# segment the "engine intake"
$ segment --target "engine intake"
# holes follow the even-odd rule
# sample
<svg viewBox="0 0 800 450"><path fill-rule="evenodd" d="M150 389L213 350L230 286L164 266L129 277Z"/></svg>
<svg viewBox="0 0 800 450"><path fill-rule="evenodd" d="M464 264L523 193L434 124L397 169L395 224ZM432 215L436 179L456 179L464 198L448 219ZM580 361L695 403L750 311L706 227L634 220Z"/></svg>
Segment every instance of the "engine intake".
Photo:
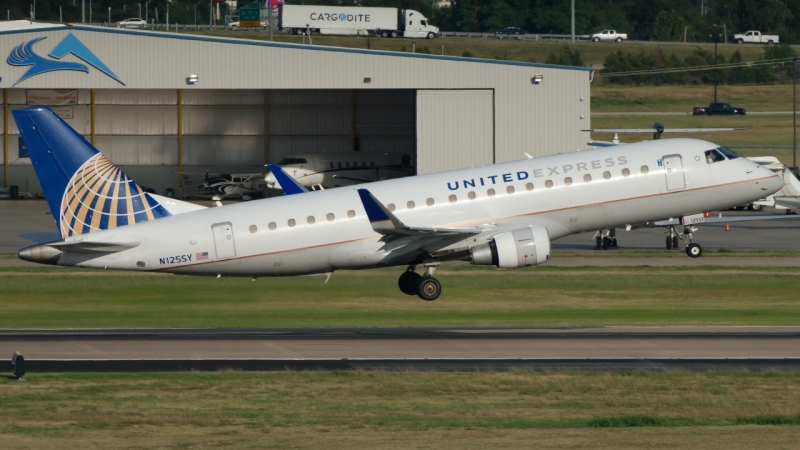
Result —
<svg viewBox="0 0 800 450"><path fill-rule="evenodd" d="M472 263L478 265L494 265L500 268L517 268L542 264L550 259L550 239L546 228L539 226L531 226L496 235L489 243L474 247L470 252Z"/></svg>

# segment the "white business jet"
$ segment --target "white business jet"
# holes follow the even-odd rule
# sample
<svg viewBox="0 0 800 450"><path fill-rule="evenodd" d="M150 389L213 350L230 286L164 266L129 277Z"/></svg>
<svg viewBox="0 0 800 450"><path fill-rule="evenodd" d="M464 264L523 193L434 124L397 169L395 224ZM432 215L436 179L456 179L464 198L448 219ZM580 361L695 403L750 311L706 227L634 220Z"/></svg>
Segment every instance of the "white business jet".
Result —
<svg viewBox="0 0 800 450"><path fill-rule="evenodd" d="M543 157L360 185L356 187L307 192L208 209L146 193L47 107L34 107L12 111L63 239L20 249L19 258L45 264L197 275L254 277L321 274L343 269L364 269L389 266L407 266L398 283L402 292L432 301L441 294L441 284L432 275L441 261L458 260L510 269L541 264L550 259L550 242L571 234L674 218L690 219L701 212L748 203L782 189L783 179L770 170L722 149L724 160L708 165L705 152L720 148L710 142L688 139L661 140ZM419 265L426 267L423 276L415 271Z"/></svg>

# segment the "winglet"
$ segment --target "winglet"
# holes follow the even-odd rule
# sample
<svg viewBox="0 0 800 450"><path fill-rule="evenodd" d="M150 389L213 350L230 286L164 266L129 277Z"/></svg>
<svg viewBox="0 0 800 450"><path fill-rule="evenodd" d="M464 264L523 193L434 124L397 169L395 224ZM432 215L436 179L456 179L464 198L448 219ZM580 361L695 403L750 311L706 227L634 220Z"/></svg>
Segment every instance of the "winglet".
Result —
<svg viewBox="0 0 800 450"><path fill-rule="evenodd" d="M299 183L285 172L280 166L273 164L267 164L270 170L286 195L300 194L301 193L309 192L308 189Z"/></svg>
<svg viewBox="0 0 800 450"><path fill-rule="evenodd" d="M376 231L390 229L404 229L406 228L398 218L381 203L366 189L356 189L359 195L373 229Z"/></svg>

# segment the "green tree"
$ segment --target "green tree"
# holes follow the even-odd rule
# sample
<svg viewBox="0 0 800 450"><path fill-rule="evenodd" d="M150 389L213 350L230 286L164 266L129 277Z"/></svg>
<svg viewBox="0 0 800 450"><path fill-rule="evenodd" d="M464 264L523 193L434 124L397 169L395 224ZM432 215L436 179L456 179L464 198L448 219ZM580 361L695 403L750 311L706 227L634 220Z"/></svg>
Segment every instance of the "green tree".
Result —
<svg viewBox="0 0 800 450"><path fill-rule="evenodd" d="M673 9L666 11L661 11L656 18L651 35L651 39L659 41L681 41L683 38L685 23L684 19L678 12Z"/></svg>
<svg viewBox="0 0 800 450"><path fill-rule="evenodd" d="M752 67L738 67L729 69L728 78L728 83L733 84L751 84L755 82L755 73ZM730 63L742 63L742 58L740 53L738 50L731 56Z"/></svg>
<svg viewBox="0 0 800 450"><path fill-rule="evenodd" d="M585 66L580 51L576 49L572 50L569 45L564 45L559 51L553 52L547 57L546 62L547 64L571 66Z"/></svg>

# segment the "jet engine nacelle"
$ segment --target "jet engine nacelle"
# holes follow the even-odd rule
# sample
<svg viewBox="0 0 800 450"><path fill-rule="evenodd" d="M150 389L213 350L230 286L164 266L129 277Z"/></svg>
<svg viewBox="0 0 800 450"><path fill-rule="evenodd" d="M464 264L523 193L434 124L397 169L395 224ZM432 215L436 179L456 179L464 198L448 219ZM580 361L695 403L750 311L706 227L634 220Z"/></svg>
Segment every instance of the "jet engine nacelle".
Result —
<svg viewBox="0 0 800 450"><path fill-rule="evenodd" d="M542 264L550 259L550 239L546 228L539 226L531 226L496 235L489 243L474 247L470 252L472 263L478 265L494 265L500 268L517 268Z"/></svg>

